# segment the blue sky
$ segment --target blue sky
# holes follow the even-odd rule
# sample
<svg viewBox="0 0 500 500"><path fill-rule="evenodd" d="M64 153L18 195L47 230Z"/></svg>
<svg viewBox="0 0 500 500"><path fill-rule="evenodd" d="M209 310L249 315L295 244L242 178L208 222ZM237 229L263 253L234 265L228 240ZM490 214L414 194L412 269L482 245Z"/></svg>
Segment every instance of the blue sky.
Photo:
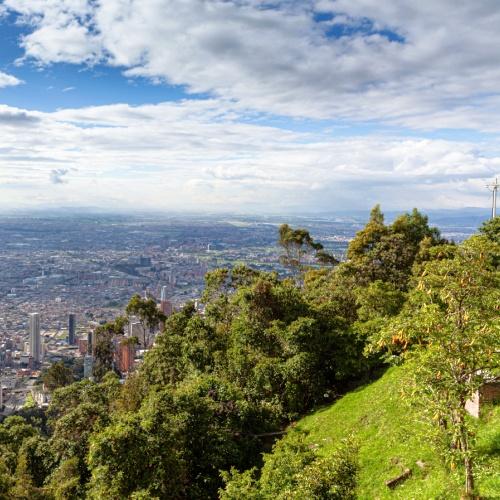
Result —
<svg viewBox="0 0 500 500"><path fill-rule="evenodd" d="M18 16L12 13L3 19L0 28L1 45L0 58L0 67L2 71L14 75L26 83L2 89L2 102L17 107L50 112L60 108L90 106L125 102L136 105L188 98L197 98L201 96L188 96L181 85L156 84L148 78L127 78L123 76L123 68L110 67L103 64L88 66L76 64L61 63L41 67L35 59L22 64L16 64L25 54L19 43L23 36L29 35L30 29L26 26L17 24Z"/></svg>
<svg viewBox="0 0 500 500"><path fill-rule="evenodd" d="M500 10L495 0L457 3L451 0L383 2L372 0L312 0L265 3L259 0L138 0L95 2L87 0L2 0L0 8L0 209L39 208L74 205L118 209L305 212L367 208L380 201L387 209L485 207L490 201L484 187L500 171L500 61L498 57Z"/></svg>

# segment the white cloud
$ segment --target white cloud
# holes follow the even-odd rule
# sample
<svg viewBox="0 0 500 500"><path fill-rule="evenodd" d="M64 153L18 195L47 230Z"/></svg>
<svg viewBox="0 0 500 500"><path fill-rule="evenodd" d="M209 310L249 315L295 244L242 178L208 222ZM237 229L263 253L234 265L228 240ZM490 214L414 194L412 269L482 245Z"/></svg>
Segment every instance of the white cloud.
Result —
<svg viewBox="0 0 500 500"><path fill-rule="evenodd" d="M102 2L79 0L6 0L5 5L21 14L33 30L22 39L26 55L44 64L56 62L93 63L99 61L124 68L127 76L144 76L186 86L193 92L211 92L226 99L236 100L243 107L284 115L355 120L381 120L417 128L474 128L499 131L499 108L500 68L497 48L500 44L500 11L497 0L482 0L458 3L454 0L401 0L397 2L381 2L377 0L314 0L274 2L275 8L267 8L265 2L257 0L186 0L182 2L167 0L109 0ZM335 16L318 23L313 19L316 14ZM327 36L331 29L337 29L337 37ZM397 40L388 32L397 33Z"/></svg>
<svg viewBox="0 0 500 500"><path fill-rule="evenodd" d="M64 184L68 181L65 178L69 172L69 170L67 169L62 168L58 168L56 169L52 169L49 175L49 178L53 185L54 184Z"/></svg>
<svg viewBox="0 0 500 500"><path fill-rule="evenodd" d="M8 74L1 71L0 72L0 88L19 85L23 83L23 81L13 76Z"/></svg>
<svg viewBox="0 0 500 500"><path fill-rule="evenodd" d="M495 142L480 144L432 139L389 137L355 137L336 139L326 132L298 133L263 125L245 124L234 120L235 111L228 102L213 99L174 102L134 107L125 104L61 110L51 113L33 112L4 106L0 108L0 208L33 204L88 205L131 210L135 208L171 209L271 211L365 209L380 201L387 208L488 206L489 198L484 185L500 171L500 150ZM70 175L71 181L61 185Z"/></svg>

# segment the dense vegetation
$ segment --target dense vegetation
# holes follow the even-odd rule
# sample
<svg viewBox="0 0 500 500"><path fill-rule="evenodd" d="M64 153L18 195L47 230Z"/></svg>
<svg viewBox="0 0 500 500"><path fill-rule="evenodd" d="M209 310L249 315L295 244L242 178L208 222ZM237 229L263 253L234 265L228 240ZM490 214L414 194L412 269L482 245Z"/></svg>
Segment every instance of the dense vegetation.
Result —
<svg viewBox="0 0 500 500"><path fill-rule="evenodd" d="M401 500L460 499L463 483L463 472L458 466L454 471L446 462L429 434L430 429L422 414L420 406L405 398L401 398L401 389L411 382L412 375L405 365L390 368L377 380L347 394L334 403L320 408L301 419L280 442L280 447L285 447L288 442L300 439L306 449L313 449L319 457L327 459L334 455L343 439L354 436L358 446L358 464L356 497L362 499L397 499ZM500 468L500 405L483 407L481 419L471 419L475 435L477 487L482 499L496 499L500 490L500 478L497 472ZM399 476L407 468L412 471L412 475L393 489L388 488L384 482ZM232 488L239 483L233 481Z"/></svg>
<svg viewBox="0 0 500 500"><path fill-rule="evenodd" d="M300 434L275 443L273 454L261 455L293 420L376 377L387 361L405 363L416 382L407 396L424 402L435 429L436 445L455 470L465 464L469 494L474 490L474 431L464 413L463 398L482 383L484 374L493 370L498 343L498 224L486 224L482 234L459 246L447 243L418 211L402 215L388 226L377 205L364 229L350 243L347 262L340 264L304 231L283 226L279 234L285 262L293 269L293 278L281 279L277 274L258 272L243 266L209 272L203 297L205 314L198 314L191 303L169 318L139 370L122 385L111 369L113 340L123 334L123 318L99 328L96 334L94 379L71 383L71 374L60 365L44 377L55 393L46 415L34 412L7 418L0 426L0 498L94 498L99 499L148 498L355 498L361 471L359 436L344 436L327 456L309 446ZM163 320L149 302L134 298L128 308L151 330ZM307 269L302 259L310 251L323 268ZM133 340L148 345L147 338Z"/></svg>

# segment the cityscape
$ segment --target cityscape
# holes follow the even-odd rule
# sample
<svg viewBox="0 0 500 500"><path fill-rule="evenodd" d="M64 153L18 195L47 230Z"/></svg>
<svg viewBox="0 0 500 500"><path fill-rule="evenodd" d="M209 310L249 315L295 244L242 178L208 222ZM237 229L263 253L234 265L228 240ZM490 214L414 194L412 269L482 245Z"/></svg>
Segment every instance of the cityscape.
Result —
<svg viewBox="0 0 500 500"><path fill-rule="evenodd" d="M500 169L500 1L402 0L0 0L0 500L291 500L500 499L500 218L497 214Z"/></svg>
<svg viewBox="0 0 500 500"><path fill-rule="evenodd" d="M235 215L219 216L106 215L100 214L58 216L39 214L35 216L7 215L0 217L0 240L2 244L0 266L0 361L3 413L7 415L22 407L28 397L42 406L47 405L49 396L43 389L40 379L42 370L61 360L70 366L77 377L89 377L92 373L92 334L96 327L121 315L133 294L154 299L162 312L167 316L191 300L202 311L201 297L206 272L240 263L261 271L276 271L285 277L290 271L280 263L280 250L277 244L277 229L285 220L281 215L264 217ZM337 258L343 261L348 243L364 223L364 214L355 216L288 216L286 220L306 228ZM459 242L473 233L487 215L481 211L457 212L437 212L432 215L445 237ZM145 349L116 345L115 368L125 377L141 360ZM132 315L125 330L127 336L142 337L142 325Z"/></svg>

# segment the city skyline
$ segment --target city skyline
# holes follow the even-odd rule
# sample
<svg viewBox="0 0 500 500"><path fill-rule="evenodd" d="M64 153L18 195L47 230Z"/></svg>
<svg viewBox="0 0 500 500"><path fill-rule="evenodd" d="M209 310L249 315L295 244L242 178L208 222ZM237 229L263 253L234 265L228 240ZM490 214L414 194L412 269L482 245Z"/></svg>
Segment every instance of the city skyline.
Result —
<svg viewBox="0 0 500 500"><path fill-rule="evenodd" d="M463 2L376 2L369 0L246 1L120 2L3 0L0 4L0 131L3 139L0 151L0 210L81 207L117 210L240 211L250 213L367 209L381 201L386 209L488 207L490 202L485 186L500 173L499 124L500 106L498 54L500 11L495 1Z"/></svg>

